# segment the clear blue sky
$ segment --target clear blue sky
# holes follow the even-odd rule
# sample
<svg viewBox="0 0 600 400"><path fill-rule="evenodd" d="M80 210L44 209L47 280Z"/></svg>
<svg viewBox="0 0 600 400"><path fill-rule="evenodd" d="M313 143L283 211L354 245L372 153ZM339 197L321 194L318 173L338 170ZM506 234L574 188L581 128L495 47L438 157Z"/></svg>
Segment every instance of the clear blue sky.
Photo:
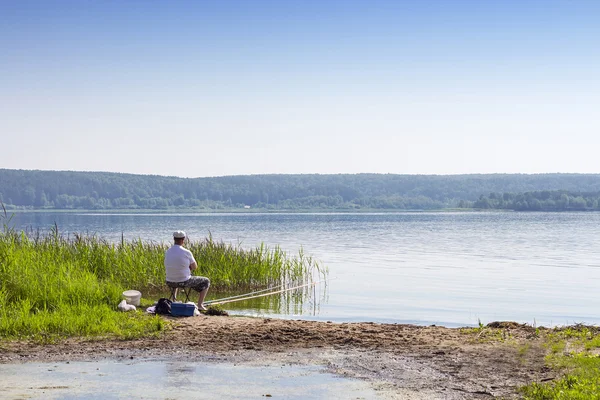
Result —
<svg viewBox="0 0 600 400"><path fill-rule="evenodd" d="M269 173L356 173L361 172L427 174L484 173L600 172L600 0L537 0L289 1L180 1L126 0L104 1L0 0L0 168L105 171L193 177Z"/></svg>

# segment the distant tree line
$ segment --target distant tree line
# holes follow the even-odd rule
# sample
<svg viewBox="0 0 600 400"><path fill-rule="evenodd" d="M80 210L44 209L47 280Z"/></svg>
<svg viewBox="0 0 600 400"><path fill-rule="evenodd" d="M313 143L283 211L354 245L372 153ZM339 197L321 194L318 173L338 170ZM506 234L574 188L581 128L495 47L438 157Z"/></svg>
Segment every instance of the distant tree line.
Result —
<svg viewBox="0 0 600 400"><path fill-rule="evenodd" d="M470 204L464 202L459 204L459 207L485 209L502 209L520 211L586 211L600 210L600 192L586 193L559 190L555 191L540 191L521 193L491 193L487 196L482 196L476 201Z"/></svg>
<svg viewBox="0 0 600 400"><path fill-rule="evenodd" d="M257 208L273 210L330 209L350 210L367 209L425 210L458 207L493 208L509 208L506 204L520 205L521 209L536 209L536 199L551 209L550 198L536 197L530 193L543 193L562 190L569 199L569 209L576 209L580 196L586 200L586 210L595 206L587 206L587 197L575 193L600 193L600 174L533 174L419 175L379 174L291 175L252 175L205 178L189 178L98 172L53 171L0 169L0 200L8 208L59 209L159 209L186 208L213 210L240 208ZM511 193L524 193L520 199Z"/></svg>

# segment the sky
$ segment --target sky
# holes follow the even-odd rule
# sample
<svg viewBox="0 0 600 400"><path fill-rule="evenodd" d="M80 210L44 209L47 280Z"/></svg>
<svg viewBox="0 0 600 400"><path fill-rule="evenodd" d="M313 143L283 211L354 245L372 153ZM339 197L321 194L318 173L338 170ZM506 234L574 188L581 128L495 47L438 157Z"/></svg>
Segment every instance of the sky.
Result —
<svg viewBox="0 0 600 400"><path fill-rule="evenodd" d="M600 0L363 0L272 0L202 0L188 1L134 0L0 1L0 168L115 172L190 177L261 174L358 173L431 174L512 173L600 173Z"/></svg>

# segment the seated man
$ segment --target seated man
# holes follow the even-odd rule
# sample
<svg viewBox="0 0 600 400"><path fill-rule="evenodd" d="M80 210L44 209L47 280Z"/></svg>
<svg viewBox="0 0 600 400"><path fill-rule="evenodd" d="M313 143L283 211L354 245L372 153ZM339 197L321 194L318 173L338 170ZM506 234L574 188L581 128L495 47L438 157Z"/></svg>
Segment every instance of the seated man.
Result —
<svg viewBox="0 0 600 400"><path fill-rule="evenodd" d="M206 295L210 284L209 278L191 275L191 271L197 268L197 264L192 253L183 247L183 245L186 235L184 231L177 231L173 233L174 241L174 245L167 250L165 254L164 264L166 269L166 280L168 285L177 284L181 287L190 287L199 292L198 308L202 310L206 310L203 304Z"/></svg>

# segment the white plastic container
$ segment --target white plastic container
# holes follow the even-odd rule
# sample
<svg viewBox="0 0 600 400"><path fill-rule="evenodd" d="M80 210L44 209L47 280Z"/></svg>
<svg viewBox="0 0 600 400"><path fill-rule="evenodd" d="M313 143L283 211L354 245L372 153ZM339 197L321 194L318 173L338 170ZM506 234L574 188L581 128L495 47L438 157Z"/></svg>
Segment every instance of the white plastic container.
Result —
<svg viewBox="0 0 600 400"><path fill-rule="evenodd" d="M127 303L131 305L138 306L140 305L141 294L142 293L136 290L128 290L123 292L123 296Z"/></svg>

